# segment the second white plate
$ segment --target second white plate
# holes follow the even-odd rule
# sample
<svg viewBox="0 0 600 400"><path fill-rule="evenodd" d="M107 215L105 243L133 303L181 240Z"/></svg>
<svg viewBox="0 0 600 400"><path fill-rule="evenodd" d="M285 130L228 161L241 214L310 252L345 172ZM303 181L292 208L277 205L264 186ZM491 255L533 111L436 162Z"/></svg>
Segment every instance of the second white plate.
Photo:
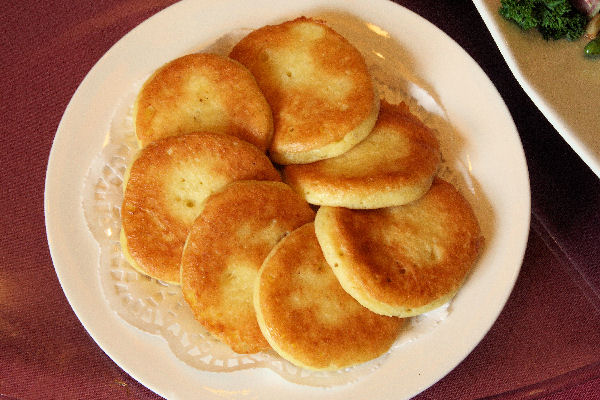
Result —
<svg viewBox="0 0 600 400"><path fill-rule="evenodd" d="M556 130L598 177L600 177L600 59L589 59L584 56L584 46L589 41L583 38L573 42L565 40L544 40L539 32L534 29L524 32L515 24L504 19L498 12L500 0L473 0L486 25L510 69L523 89Z"/></svg>

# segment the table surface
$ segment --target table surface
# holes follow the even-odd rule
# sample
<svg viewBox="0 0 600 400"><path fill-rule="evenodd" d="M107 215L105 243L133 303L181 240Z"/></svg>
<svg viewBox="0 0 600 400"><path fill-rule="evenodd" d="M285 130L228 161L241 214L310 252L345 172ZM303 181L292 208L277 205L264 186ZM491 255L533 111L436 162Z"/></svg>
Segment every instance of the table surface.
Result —
<svg viewBox="0 0 600 400"><path fill-rule="evenodd" d="M70 98L91 67L123 35L150 16L172 4L174 0L26 1L5 3L0 15L2 62L0 124L1 187L0 260L0 399L130 399L160 399L119 368L93 341L78 320L65 298L55 273L46 240L43 205L45 171L55 132ZM510 399L600 399L600 203L600 180L578 157L534 105L513 77L471 1L399 0L401 4L432 22L460 44L489 76L509 108L520 135L528 163L532 193L531 227L523 267L512 294L492 329L467 358L439 382L418 395L417 399L464 399L487 398Z"/></svg>

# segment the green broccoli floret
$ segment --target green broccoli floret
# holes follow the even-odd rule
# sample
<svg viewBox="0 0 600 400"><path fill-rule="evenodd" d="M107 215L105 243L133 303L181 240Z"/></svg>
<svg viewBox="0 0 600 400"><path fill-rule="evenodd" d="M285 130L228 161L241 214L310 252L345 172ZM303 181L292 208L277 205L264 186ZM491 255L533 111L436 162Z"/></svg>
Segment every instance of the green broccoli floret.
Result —
<svg viewBox="0 0 600 400"><path fill-rule="evenodd" d="M536 27L545 39L558 39L565 38L569 40L576 40L583 35L587 22L587 17L572 6L569 0L501 0L501 4L499 12L502 16L517 23L522 29L528 30Z"/></svg>

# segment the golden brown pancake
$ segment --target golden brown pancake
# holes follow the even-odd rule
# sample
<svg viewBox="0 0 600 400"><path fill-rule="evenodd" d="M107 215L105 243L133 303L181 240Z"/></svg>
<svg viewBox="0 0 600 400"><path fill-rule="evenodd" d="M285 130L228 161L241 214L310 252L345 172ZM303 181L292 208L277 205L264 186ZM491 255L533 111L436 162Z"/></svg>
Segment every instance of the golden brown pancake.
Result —
<svg viewBox="0 0 600 400"><path fill-rule="evenodd" d="M378 120L372 132L364 140L344 154L328 159L301 165L289 165L284 168L284 180L312 204L344 207L356 209L380 208L405 204L422 196L429 188L440 163L441 159L438 141L431 130L424 125L419 119L412 115L405 104L393 105L382 101Z"/></svg>
<svg viewBox="0 0 600 400"><path fill-rule="evenodd" d="M213 54L196 53L177 58L158 69L144 84L139 94L134 108L135 128L136 135L142 147L153 141L163 137L188 133L205 131L232 135L247 141L264 151L269 147L272 138L273 124L271 110L252 75L244 66L233 60Z"/></svg>
<svg viewBox="0 0 600 400"><path fill-rule="evenodd" d="M267 257L260 270L254 294L254 303L260 328L273 349L284 358L296 365L313 370L331 370L344 368L373 359L387 352L396 339L403 324L403 319L375 314L362 306L343 290L324 258L316 238L312 222L299 228L278 243Z"/></svg>
<svg viewBox="0 0 600 400"><path fill-rule="evenodd" d="M121 213L122 224L121 241L124 254L132 266L147 275L167 282L178 283L180 279L180 261L184 243L191 225L200 212L205 199L232 181L252 179L259 180L280 180L279 174L265 154L249 143L228 135L209 133L200 133L167 137L151 143L141 151L127 171Z"/></svg>
<svg viewBox="0 0 600 400"><path fill-rule="evenodd" d="M252 181L239 181L229 185L222 191L212 195L206 201L202 212L191 228L183 253L181 267L181 283L184 296L194 313L196 318L207 330L227 344L237 353L253 353L270 348L268 342L264 339L257 322L253 304L253 290L259 268L267 255L280 239L296 228L314 219L314 213L310 206L288 186L280 182Z"/></svg>
<svg viewBox="0 0 600 400"><path fill-rule="evenodd" d="M366 137L374 125L379 110L379 99L364 59L360 52L344 38L322 22L303 17L277 25L265 26L252 32L244 38L232 49L230 56L243 64L252 72L272 109L274 122L274 135L270 150L271 159L280 164L305 163L336 156L345 152Z"/></svg>
<svg viewBox="0 0 600 400"><path fill-rule="evenodd" d="M406 205L373 210L356 210L324 206L319 209L315 221L316 234L326 259L345 290L366 307L379 314L406 317L423 313L438 307L451 299L461 286L475 262L483 242L477 220L468 202L451 184L436 178L428 192L420 199Z"/></svg>

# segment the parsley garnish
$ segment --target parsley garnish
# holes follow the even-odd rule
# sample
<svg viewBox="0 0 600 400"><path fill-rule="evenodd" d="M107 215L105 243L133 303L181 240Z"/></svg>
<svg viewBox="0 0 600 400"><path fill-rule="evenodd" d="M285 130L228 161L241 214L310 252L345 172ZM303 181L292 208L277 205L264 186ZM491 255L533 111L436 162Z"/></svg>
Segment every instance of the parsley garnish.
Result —
<svg viewBox="0 0 600 400"><path fill-rule="evenodd" d="M568 0L501 0L501 4L499 13L507 19L516 23L524 30L528 30L536 27L545 39L558 39L565 38L572 41L580 38L584 33L587 22L587 17L574 8Z"/></svg>

